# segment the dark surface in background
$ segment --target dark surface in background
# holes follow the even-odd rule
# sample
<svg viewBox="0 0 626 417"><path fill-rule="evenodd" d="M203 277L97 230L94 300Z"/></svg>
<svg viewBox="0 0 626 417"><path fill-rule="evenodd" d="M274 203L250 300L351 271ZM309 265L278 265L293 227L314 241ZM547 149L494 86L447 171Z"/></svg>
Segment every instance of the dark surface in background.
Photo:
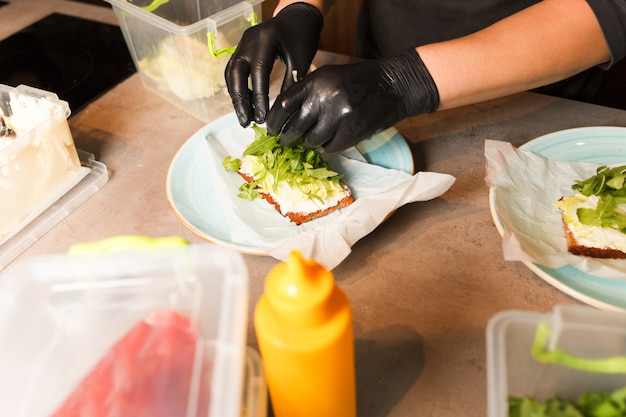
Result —
<svg viewBox="0 0 626 417"><path fill-rule="evenodd" d="M133 62L119 27L107 24L60 14L54 13L0 42L0 83L14 87L23 84L56 93L60 99L68 102L72 113L76 113L87 104L136 72Z"/></svg>
<svg viewBox="0 0 626 417"><path fill-rule="evenodd" d="M83 3L106 7L111 7L110 3L107 2L103 0L70 0L73 1Z"/></svg>
<svg viewBox="0 0 626 417"><path fill-rule="evenodd" d="M136 71L119 27L58 14L54 14L5 40L0 42L0 83L11 85L26 84L55 92L61 98L69 102L73 112L77 112L85 105ZM610 70L602 84L597 98L589 101L593 103L626 110L626 60L622 60ZM73 0L80 2L95 4L110 7L104 0ZM0 0L0 7L5 6L9 3ZM266 0L262 5L269 5L273 0ZM334 48L324 48L332 52Z"/></svg>

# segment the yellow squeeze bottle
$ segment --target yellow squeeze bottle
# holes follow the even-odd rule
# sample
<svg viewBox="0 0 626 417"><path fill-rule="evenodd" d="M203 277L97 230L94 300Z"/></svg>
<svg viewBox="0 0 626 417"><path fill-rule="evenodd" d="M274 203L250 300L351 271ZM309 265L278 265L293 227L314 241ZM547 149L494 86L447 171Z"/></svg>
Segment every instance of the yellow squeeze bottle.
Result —
<svg viewBox="0 0 626 417"><path fill-rule="evenodd" d="M314 260L303 259L299 251L293 251L287 261L278 265L271 270L266 279L264 292L255 308L254 324L273 410L276 417L356 417L356 401L354 344L351 307L346 295L335 283L332 273Z"/></svg>

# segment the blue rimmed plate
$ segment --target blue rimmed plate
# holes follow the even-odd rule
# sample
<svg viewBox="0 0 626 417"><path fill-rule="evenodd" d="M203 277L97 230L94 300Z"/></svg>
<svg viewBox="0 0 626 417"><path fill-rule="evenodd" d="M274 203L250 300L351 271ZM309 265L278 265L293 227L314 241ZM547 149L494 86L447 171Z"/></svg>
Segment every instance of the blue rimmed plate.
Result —
<svg viewBox="0 0 626 417"><path fill-rule="evenodd" d="M166 191L168 200L177 218L190 230L205 240L224 245L244 253L266 255L264 252L253 246L232 241L230 237L231 233L211 180L211 172L207 162L207 153L206 138L210 136L221 137L234 134L242 134L244 130L238 128L238 123L234 112L206 125L187 140L178 151L171 162L167 177ZM369 163L414 174L413 156L406 140L392 127L359 144L357 148L358 153Z"/></svg>
<svg viewBox="0 0 626 417"><path fill-rule="evenodd" d="M577 128L554 132L534 139L521 146L521 150L534 152L556 161L588 162L607 165L623 164L626 160L626 128L602 126ZM532 262L522 262L533 272L550 284L567 294L581 301L599 308L610 310L626 311L626 281L595 276L583 272L573 266L569 265L554 269L548 268ZM496 190L490 189L490 210L496 226L500 234L504 232L501 220L498 217L495 206Z"/></svg>

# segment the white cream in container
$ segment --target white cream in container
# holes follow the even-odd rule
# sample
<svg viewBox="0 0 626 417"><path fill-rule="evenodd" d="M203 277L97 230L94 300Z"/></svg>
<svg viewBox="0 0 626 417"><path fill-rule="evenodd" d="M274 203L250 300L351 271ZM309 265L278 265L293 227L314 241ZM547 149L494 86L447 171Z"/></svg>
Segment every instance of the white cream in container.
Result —
<svg viewBox="0 0 626 417"><path fill-rule="evenodd" d="M10 98L9 104L11 111L10 116L3 116L5 124L14 133L0 137L0 244L15 234L26 219L42 209L42 205L47 207L61 188L67 188L68 183L76 183L81 166L72 135L67 121L70 111L67 102L59 100L56 94L23 85L14 88L0 84L0 94L8 94Z"/></svg>

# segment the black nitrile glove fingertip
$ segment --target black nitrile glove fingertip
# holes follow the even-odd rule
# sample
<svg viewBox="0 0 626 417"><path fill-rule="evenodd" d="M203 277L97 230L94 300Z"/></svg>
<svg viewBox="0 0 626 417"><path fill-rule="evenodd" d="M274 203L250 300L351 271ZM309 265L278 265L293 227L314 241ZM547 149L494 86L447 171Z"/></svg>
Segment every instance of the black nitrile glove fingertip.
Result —
<svg viewBox="0 0 626 417"><path fill-rule="evenodd" d="M264 123L266 119L266 113L263 111L256 111L255 109L255 123L260 124Z"/></svg>
<svg viewBox="0 0 626 417"><path fill-rule="evenodd" d="M349 146L347 147L332 141L326 145L322 146L324 150L328 153L335 154L333 153L338 153L348 148Z"/></svg>
<svg viewBox="0 0 626 417"><path fill-rule="evenodd" d="M327 144L330 133L320 122L315 129L310 130L302 137L308 147L315 148L324 147L326 142Z"/></svg>
<svg viewBox="0 0 626 417"><path fill-rule="evenodd" d="M297 141L299 137L289 133L288 130L286 133L284 130L280 137L280 144L285 147L290 147L294 145ZM268 130L268 134L272 135L270 134Z"/></svg>
<svg viewBox="0 0 626 417"><path fill-rule="evenodd" d="M269 104L269 99L267 93L269 89L268 85L262 80L255 83L255 92L252 93L251 101L253 105L254 120L258 124L263 124L266 120Z"/></svg>
<svg viewBox="0 0 626 417"><path fill-rule="evenodd" d="M267 119L266 128L268 135L273 136L280 134L282 127L283 126L274 126L271 122L271 120Z"/></svg>
<svg viewBox="0 0 626 417"><path fill-rule="evenodd" d="M251 108L250 101L245 99L243 99L239 98L233 100L232 103L237 117L240 125L243 127L247 127L250 124L253 117L253 109Z"/></svg>
<svg viewBox="0 0 626 417"><path fill-rule="evenodd" d="M244 127L244 128L249 126L250 122L250 120L245 111L243 112L238 110L236 113L240 126Z"/></svg>

